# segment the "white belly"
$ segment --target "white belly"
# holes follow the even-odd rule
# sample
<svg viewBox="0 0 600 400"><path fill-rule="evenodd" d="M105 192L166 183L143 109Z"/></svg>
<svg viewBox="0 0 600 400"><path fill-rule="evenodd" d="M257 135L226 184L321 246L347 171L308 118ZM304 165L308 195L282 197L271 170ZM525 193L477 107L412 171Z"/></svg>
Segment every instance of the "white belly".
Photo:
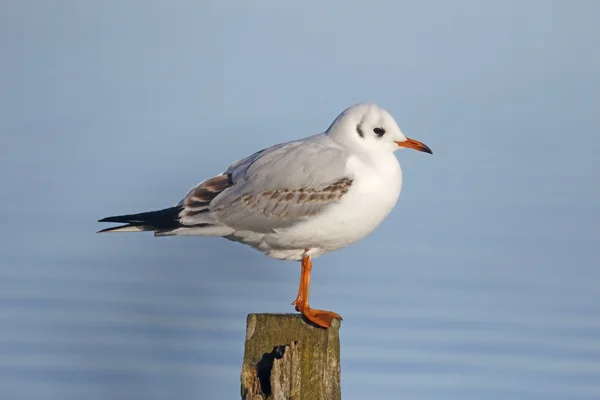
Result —
<svg viewBox="0 0 600 400"><path fill-rule="evenodd" d="M353 183L350 189L337 204L333 205L322 213L304 222L285 229L279 230L275 233L257 236L253 238L247 237L243 241L262 251L273 258L293 260L300 260L308 248L308 254L313 257L342 248L363 238L373 231L387 216L396 204L402 185L402 175L400 166L393 154L390 159L378 160L377 165L364 166L360 160L350 158L349 167L354 173Z"/></svg>

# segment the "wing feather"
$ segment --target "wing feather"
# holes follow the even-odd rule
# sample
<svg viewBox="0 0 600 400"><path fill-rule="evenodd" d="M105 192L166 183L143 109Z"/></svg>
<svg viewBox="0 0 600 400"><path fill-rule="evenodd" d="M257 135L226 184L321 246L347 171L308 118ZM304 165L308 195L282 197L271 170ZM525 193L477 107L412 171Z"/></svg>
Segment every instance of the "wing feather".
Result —
<svg viewBox="0 0 600 400"><path fill-rule="evenodd" d="M296 224L322 212L329 206L339 201L348 191L352 184L352 178L346 171L347 152L326 136L321 134L302 140L280 144L260 151L231 164L224 173L204 181L189 191L185 198L177 204L183 208L180 214L180 221L183 225L190 226L205 224L227 227L237 230L246 230L262 233L267 233Z"/></svg>
<svg viewBox="0 0 600 400"><path fill-rule="evenodd" d="M226 172L231 178L233 185L217 196L210 204L211 215L219 222L235 229L266 233L296 224L324 211L328 206L339 201L342 196L346 194L352 184L352 177L347 173L346 162L348 153L325 135L317 135L306 139L275 146L252 155L231 165Z"/></svg>

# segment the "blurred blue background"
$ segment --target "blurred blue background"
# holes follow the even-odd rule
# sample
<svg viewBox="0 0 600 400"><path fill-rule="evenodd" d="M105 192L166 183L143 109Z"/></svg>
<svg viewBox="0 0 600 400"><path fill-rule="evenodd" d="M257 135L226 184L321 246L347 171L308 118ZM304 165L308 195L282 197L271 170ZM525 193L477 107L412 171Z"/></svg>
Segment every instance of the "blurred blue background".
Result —
<svg viewBox="0 0 600 400"><path fill-rule="evenodd" d="M247 312L291 312L299 277L298 263L272 260L248 248L217 238L154 238L148 234L95 235L100 217L174 205L195 183L220 172L231 162L269 145L324 131L343 108L360 101L375 101L390 111L406 134L431 146L434 156L408 151L397 152L404 169L404 189L397 207L379 229L359 244L315 260L311 304L342 314L342 383L344 399L600 399L600 51L600 2L590 1L317 2L115 1L7 1L0 4L0 399L237 399Z"/></svg>

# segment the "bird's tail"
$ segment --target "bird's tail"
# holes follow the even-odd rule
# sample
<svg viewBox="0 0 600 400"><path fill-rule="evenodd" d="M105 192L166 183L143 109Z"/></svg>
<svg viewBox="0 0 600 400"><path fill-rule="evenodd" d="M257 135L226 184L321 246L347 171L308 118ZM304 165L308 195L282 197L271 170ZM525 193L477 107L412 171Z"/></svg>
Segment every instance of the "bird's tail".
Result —
<svg viewBox="0 0 600 400"><path fill-rule="evenodd" d="M99 231L96 233L115 232L128 232L153 231L156 233L174 230L182 226L179 220L179 215L183 208L181 205L160 210L134 214L107 217L97 222L103 222L124 223L124 225L108 228Z"/></svg>

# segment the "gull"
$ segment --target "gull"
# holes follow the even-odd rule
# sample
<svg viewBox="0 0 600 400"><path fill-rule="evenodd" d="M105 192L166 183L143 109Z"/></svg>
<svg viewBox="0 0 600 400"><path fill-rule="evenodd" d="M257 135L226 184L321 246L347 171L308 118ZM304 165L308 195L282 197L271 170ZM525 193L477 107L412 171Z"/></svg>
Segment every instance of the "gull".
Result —
<svg viewBox="0 0 600 400"><path fill-rule="evenodd" d="M155 211L108 217L98 221L126 224L105 229L98 232L119 232L152 231L155 236L217 236L248 245L275 259L301 261L301 275L298 293L293 305L307 320L320 327L329 328L334 319L342 320L339 314L329 311L314 309L309 306L309 293L313 258L340 249L358 241L369 234L386 218L397 202L402 188L402 171L394 152L402 147L433 154L429 147L404 135L391 115L384 108L372 103L360 103L345 109L334 121L325 132L302 139L275 145L257 152L232 164L221 174L206 180L194 187L174 206Z"/></svg>

